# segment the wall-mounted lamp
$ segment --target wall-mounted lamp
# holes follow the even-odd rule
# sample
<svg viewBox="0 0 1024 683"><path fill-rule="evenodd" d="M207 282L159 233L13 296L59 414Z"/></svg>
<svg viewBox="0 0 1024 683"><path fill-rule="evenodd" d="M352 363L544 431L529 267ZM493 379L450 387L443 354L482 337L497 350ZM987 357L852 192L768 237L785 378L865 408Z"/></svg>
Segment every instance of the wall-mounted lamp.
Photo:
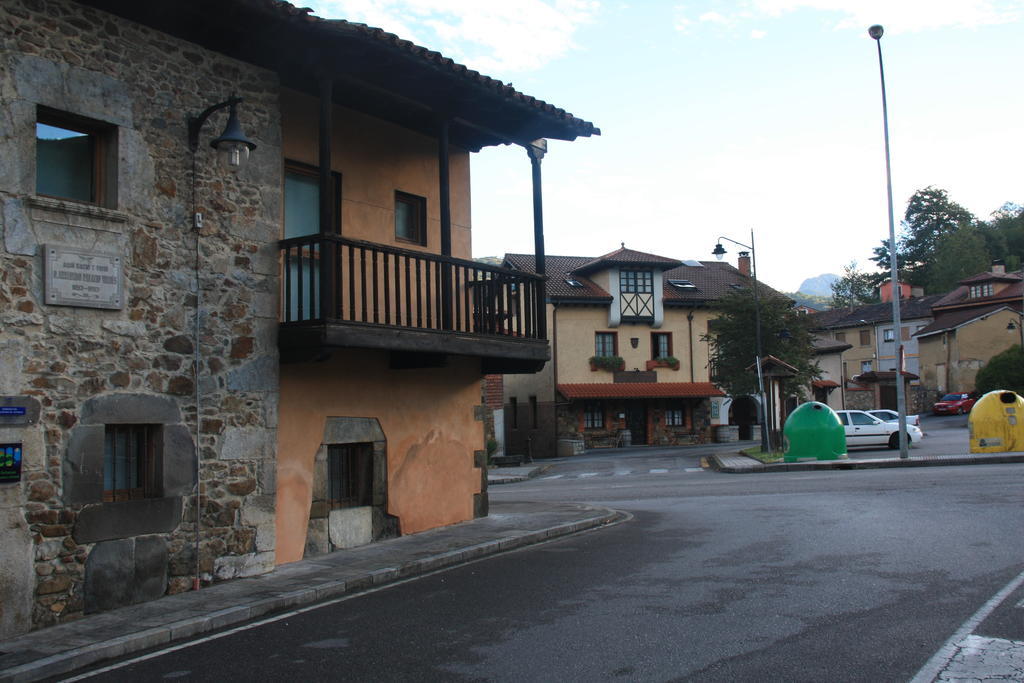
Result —
<svg viewBox="0 0 1024 683"><path fill-rule="evenodd" d="M203 226L202 214L197 211L196 190L196 153L198 149L200 132L207 119L215 112L230 107L228 120L222 133L209 144L217 151L221 165L236 174L247 161L250 153L256 146L243 132L237 114L237 105L242 102L242 98L232 97L225 101L212 105L196 116L187 116L188 145L191 152L192 169L191 178L191 198L195 244L195 280L194 353L193 364L195 399L197 418L195 424L195 506L193 512L195 519L195 575L193 581L193 590L198 590L201 584L200 547L201 535L200 488L202 459L198 450L201 442L200 419L202 404L200 373L202 349L201 343L202 299L201 271L202 255L200 246Z"/></svg>
<svg viewBox="0 0 1024 683"><path fill-rule="evenodd" d="M223 132L220 136L211 141L211 147L217 150L223 166L236 174L248 159L250 151L256 148L255 143L248 139L242 129L237 116L237 106L243 99L236 97L232 97L225 101L211 106L198 115L188 117L189 148L194 153L198 148L200 130L207 119L215 112L226 107L230 107L229 117Z"/></svg>

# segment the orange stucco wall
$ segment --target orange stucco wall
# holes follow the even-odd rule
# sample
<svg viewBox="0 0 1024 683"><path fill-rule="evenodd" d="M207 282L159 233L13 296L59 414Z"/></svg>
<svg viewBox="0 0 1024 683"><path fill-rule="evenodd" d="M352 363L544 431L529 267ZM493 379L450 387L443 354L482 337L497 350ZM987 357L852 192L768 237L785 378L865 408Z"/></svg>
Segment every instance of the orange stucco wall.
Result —
<svg viewBox="0 0 1024 683"><path fill-rule="evenodd" d="M483 449L483 423L474 419L474 407L480 403L480 362L472 359L452 359L447 367L410 370L389 370L387 353L347 349L325 363L281 366L277 475L276 563L298 561L303 555L311 503L315 456L322 443L326 417L370 417L378 419L387 440L388 486L388 513L399 517L401 533L408 534L473 518L473 494L480 493L481 471L474 467L474 451Z"/></svg>
<svg viewBox="0 0 1024 683"><path fill-rule="evenodd" d="M342 175L341 208L341 234L346 237L436 253L440 252L440 194L436 139L409 130L340 106L334 106L332 116L332 169ZM284 159L314 165L318 164L319 105L317 99L292 91L284 91L281 101ZM470 152L452 146L449 151L450 192L452 223L452 257L471 259ZM424 197L427 201L427 243L425 247L397 241L394 235L394 194L396 190Z"/></svg>

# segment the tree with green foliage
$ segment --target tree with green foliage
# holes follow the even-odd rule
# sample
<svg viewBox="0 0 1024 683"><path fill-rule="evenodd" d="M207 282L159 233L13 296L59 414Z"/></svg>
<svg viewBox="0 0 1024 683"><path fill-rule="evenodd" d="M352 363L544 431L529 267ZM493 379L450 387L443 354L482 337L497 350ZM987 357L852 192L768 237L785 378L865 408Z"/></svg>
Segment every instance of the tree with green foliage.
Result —
<svg viewBox="0 0 1024 683"><path fill-rule="evenodd" d="M911 284L928 288L931 277L930 268L934 260L939 243L942 238L962 228L973 226L976 222L975 216L968 210L950 199L946 190L930 186L914 193L909 200L896 246L900 280ZM889 270L889 246L887 241L883 241L880 247L875 247L872 259L884 272Z"/></svg>
<svg viewBox="0 0 1024 683"><path fill-rule="evenodd" d="M1024 353L1020 345L1015 344L1006 350L992 357L986 365L977 373L975 382L977 391L984 393L995 390L1011 390L1024 396Z"/></svg>
<svg viewBox="0 0 1024 683"><path fill-rule="evenodd" d="M872 276L859 270L857 261L852 261L843 268L843 274L832 285L832 297L831 304L833 308L853 307L865 304L878 303L878 298L876 289L877 285Z"/></svg>
<svg viewBox="0 0 1024 683"><path fill-rule="evenodd" d="M1024 207L1008 202L992 213L989 220L981 224L981 231L986 241L987 248L990 254L1003 259L1008 271L1013 271L1019 269L1024 258Z"/></svg>
<svg viewBox="0 0 1024 683"><path fill-rule="evenodd" d="M957 287L961 280L989 270L991 266L991 259L982 231L972 226L966 226L940 237L937 241L932 262L928 266L928 279L925 286L928 292L938 293L949 291Z"/></svg>
<svg viewBox="0 0 1024 683"><path fill-rule="evenodd" d="M752 290L746 289L729 294L718 301L720 316L714 320L709 333L701 339L710 345L712 381L726 389L732 395L756 394L758 390L757 374L749 368L756 362L756 309ZM802 396L812 380L820 377L820 370L814 360L809 316L794 311L791 300L761 289L760 296L762 340L762 356L772 355L797 369L798 374L790 384L794 392Z"/></svg>

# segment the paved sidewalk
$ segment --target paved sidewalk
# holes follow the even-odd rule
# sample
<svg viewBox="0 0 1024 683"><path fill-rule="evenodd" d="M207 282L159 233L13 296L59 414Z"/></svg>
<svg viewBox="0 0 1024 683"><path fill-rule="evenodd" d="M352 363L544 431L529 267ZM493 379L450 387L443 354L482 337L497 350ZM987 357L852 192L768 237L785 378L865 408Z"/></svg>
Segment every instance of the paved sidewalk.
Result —
<svg viewBox="0 0 1024 683"><path fill-rule="evenodd" d="M904 459L898 457L872 458L847 458L836 460L764 464L753 458L737 453L724 453L707 456L710 466L717 471L729 473L748 473L827 470L843 470L906 467L995 464L1010 463L1024 463L1024 453L997 453L925 456L914 456Z"/></svg>
<svg viewBox="0 0 1024 683"><path fill-rule="evenodd" d="M514 467L500 467L488 469L488 485L497 485L521 482L537 476L546 471L552 467L551 463L545 464L533 464Z"/></svg>
<svg viewBox="0 0 1024 683"><path fill-rule="evenodd" d="M220 583L201 590L166 597L150 602L99 614L4 641L0 646L0 682L37 680L63 674L107 660L245 622L255 618L308 605L456 565L618 521L625 517L614 510L579 504L518 503L492 502L489 517L283 565L270 574Z"/></svg>

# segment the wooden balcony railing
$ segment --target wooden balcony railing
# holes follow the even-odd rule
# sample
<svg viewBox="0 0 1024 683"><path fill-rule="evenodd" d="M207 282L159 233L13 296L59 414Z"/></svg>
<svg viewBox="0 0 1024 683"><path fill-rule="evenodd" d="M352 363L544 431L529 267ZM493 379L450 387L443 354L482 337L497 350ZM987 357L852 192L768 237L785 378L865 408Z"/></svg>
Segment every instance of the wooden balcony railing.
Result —
<svg viewBox="0 0 1024 683"><path fill-rule="evenodd" d="M341 323L455 333L491 338L545 340L546 336L543 314L543 277L470 261L328 235L319 234L280 241L282 260L282 326Z"/></svg>

